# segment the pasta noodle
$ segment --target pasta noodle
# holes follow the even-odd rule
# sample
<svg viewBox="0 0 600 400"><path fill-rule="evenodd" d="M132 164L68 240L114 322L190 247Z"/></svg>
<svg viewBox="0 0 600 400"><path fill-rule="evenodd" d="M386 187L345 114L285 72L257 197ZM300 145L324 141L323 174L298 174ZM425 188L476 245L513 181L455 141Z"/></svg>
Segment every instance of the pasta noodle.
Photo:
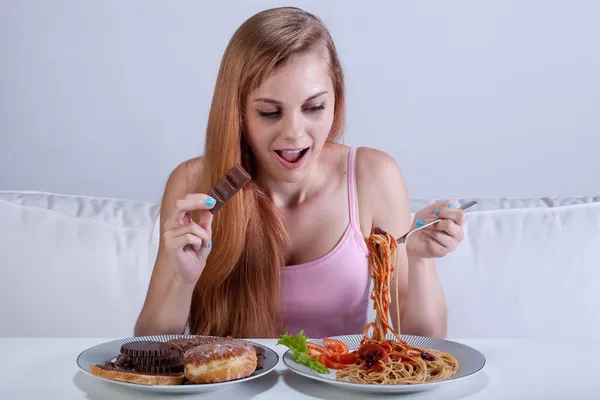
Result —
<svg viewBox="0 0 600 400"><path fill-rule="evenodd" d="M448 353L437 350L429 349L425 350L409 345L401 339L398 300L398 284L395 285L396 316L398 323L398 332L391 326L388 319L391 300L389 290L394 271L398 277L397 264L397 244L395 239L389 234L377 227L366 241L369 252L369 268L373 284L371 295L376 313L375 320L367 324L359 348L356 352L359 362L337 371L336 380L368 384L414 384L439 381L450 378L458 371L459 363L455 357ZM386 339L388 332L392 334L394 340Z"/></svg>

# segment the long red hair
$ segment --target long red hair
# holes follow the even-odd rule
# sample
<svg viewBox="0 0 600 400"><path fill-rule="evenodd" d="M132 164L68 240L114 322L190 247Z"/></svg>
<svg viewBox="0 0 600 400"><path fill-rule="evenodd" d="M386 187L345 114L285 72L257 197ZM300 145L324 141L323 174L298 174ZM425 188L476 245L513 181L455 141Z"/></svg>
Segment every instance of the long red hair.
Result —
<svg viewBox="0 0 600 400"><path fill-rule="evenodd" d="M241 163L254 179L214 216L212 235L213 246L205 268L196 286L190 309L189 327L192 334L241 337L276 337L286 328L280 301L280 270L284 267L289 247L289 239L276 207L256 182L256 162L244 136L244 111L248 95L294 54L315 49L322 51L329 66L335 94L334 119L328 141L334 141L342 131L345 110L343 73L333 41L328 31L318 18L298 8L282 7L260 12L243 23L234 34L226 49L220 66L208 119L202 176L196 188L198 193L206 193L234 164Z"/></svg>

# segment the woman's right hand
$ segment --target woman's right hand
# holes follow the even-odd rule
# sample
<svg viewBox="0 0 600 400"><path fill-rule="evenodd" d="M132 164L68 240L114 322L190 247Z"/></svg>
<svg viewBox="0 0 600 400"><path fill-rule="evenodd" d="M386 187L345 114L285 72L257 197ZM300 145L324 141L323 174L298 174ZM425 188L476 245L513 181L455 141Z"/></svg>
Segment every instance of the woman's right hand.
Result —
<svg viewBox="0 0 600 400"><path fill-rule="evenodd" d="M211 228L213 216L209 210L215 205L216 201L208 195L202 194L188 194L184 199L178 200L169 220L165 221L163 237L168 259L175 272L176 279L181 283L195 285L204 269L211 247ZM200 217L197 223L191 219L191 211L200 210Z"/></svg>

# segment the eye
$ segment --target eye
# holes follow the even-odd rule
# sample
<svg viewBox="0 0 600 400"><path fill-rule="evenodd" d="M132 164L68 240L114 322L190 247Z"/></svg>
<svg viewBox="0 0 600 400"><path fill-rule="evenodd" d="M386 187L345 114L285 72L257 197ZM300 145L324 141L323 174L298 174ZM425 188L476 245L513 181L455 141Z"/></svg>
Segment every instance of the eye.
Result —
<svg viewBox="0 0 600 400"><path fill-rule="evenodd" d="M321 103L321 104L316 106L310 107L306 109L305 110L311 113L316 113L321 111L325 109L325 103Z"/></svg>
<svg viewBox="0 0 600 400"><path fill-rule="evenodd" d="M259 111L258 112L259 116L263 117L264 118L276 118L280 115L280 111L265 112Z"/></svg>

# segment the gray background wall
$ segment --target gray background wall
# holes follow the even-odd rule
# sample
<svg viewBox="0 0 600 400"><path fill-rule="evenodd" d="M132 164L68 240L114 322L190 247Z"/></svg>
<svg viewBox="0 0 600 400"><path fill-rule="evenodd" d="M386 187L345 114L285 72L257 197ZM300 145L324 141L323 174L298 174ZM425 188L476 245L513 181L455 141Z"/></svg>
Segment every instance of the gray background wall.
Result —
<svg viewBox="0 0 600 400"><path fill-rule="evenodd" d="M320 16L331 29L342 57L348 84L348 125L345 140L348 145L378 147L392 154L401 166L413 197L504 197L582 195L600 195L600 162L593 161L600 148L600 2L593 0L528 0L380 1L358 2L310 0L286 3L275 1L156 1L0 0L0 190L22 189L159 201L168 173L181 161L202 153L206 118L220 58L231 35L241 22L262 8L290 4L300 6Z"/></svg>

